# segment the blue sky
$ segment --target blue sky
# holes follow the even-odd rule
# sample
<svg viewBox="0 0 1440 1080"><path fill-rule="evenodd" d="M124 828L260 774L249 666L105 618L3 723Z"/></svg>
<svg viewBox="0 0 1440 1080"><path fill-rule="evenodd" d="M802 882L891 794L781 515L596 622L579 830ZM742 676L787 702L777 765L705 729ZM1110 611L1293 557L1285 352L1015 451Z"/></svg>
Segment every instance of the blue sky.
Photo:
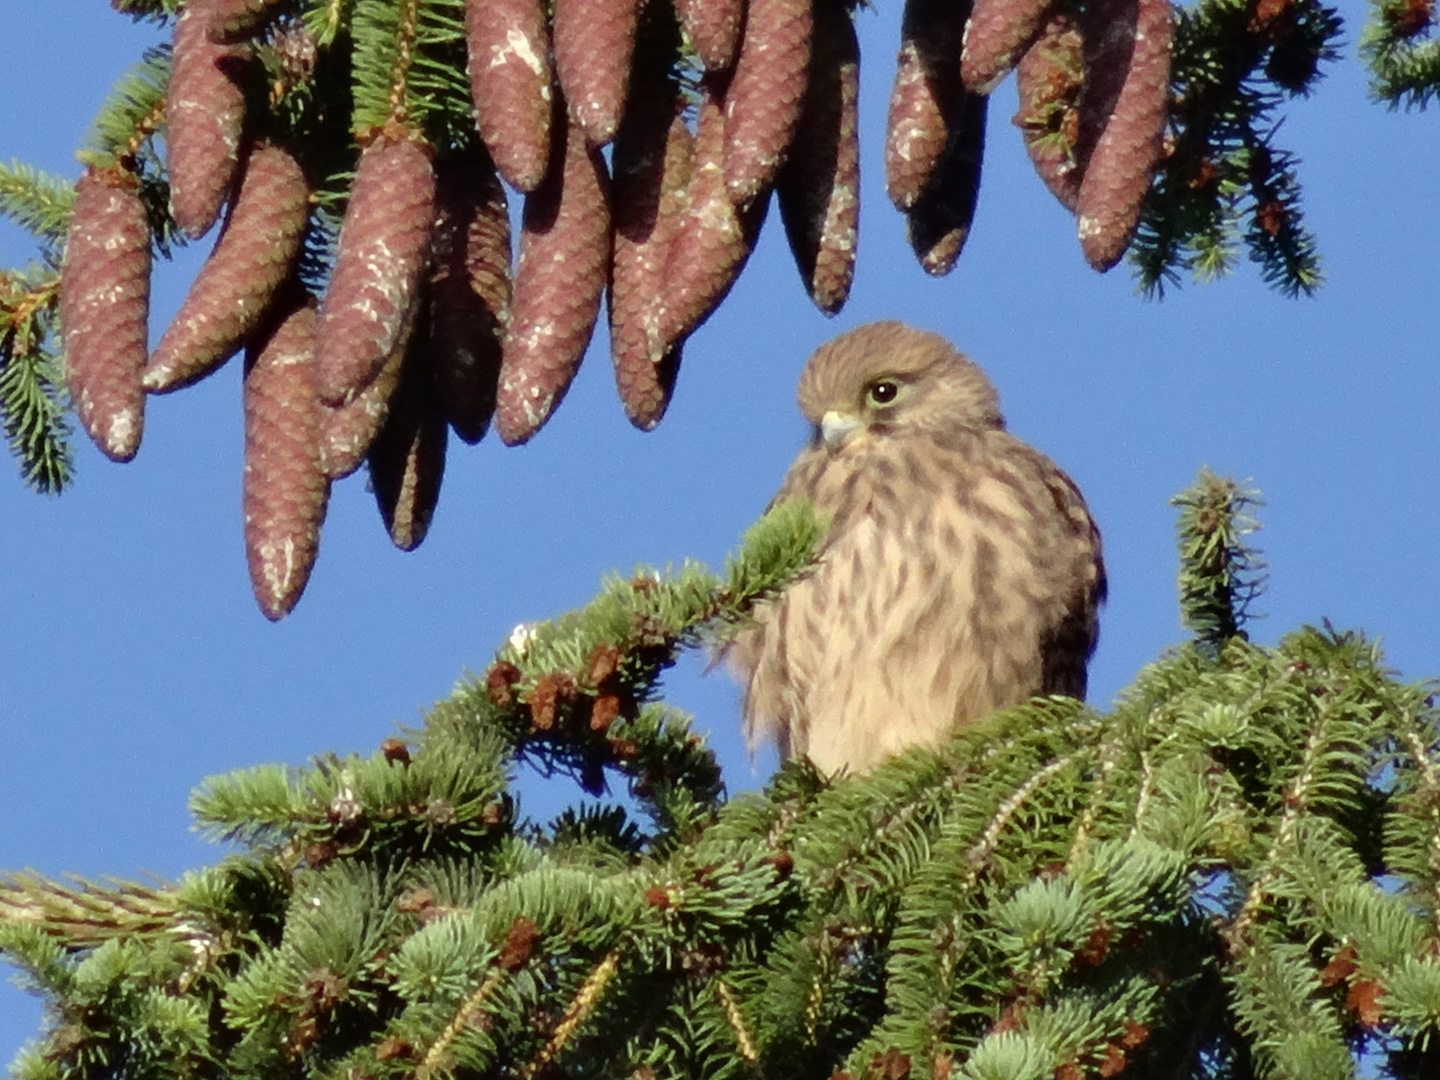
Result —
<svg viewBox="0 0 1440 1080"><path fill-rule="evenodd" d="M82 439L75 487L58 499L36 497L0 466L0 734L0 869L173 877L221 854L188 832L186 794L205 775L266 761L300 762L321 750L368 752L470 670L482 670L510 627L584 602L605 570L696 557L716 564L765 504L806 434L793 402L794 381L811 349L834 334L874 318L898 318L946 333L991 373L1014 431L1057 459L1084 490L1104 533L1112 590L1092 671L1092 699L1102 706L1147 661L1183 636L1175 609L1173 515L1165 502L1204 465L1256 481L1268 499L1260 541L1272 568L1255 635L1265 641L1320 618L1383 637L1390 660L1408 679L1440 674L1440 459L1433 426L1440 397L1439 113L1390 113L1368 100L1363 72L1349 54L1311 100L1292 106L1279 141L1301 154L1308 219L1320 236L1329 281L1314 300L1288 300L1266 289L1248 264L1223 283L1179 290L1158 303L1138 299L1125 267L1099 277L1083 264L1071 220L1034 177L1013 126L1014 90L996 92L978 222L956 272L932 281L917 268L883 192L879 150L901 5L885 0L859 20L863 47L861 260L850 305L830 321L808 303L775 219L730 299L689 344L674 405L658 432L644 436L628 426L614 394L603 332L555 420L526 448L453 443L439 509L425 545L408 556L392 549L361 476L336 487L312 584L293 616L273 626L254 607L246 575L240 516L241 426L238 364L186 392L150 402L142 452L129 466L107 463ZM94 0L48 0L9 20L0 41L0 153L70 176L93 108L153 35ZM713 738L733 790L761 783L774 757L748 762L738 736L735 687L691 658L669 678L670 695ZM175 310L209 240L157 269L152 342ZM0 1061L37 1029L39 1003L0 984ZM0 267L30 258L24 235L0 226ZM529 783L523 804L538 814L570 793ZM1365 12L1346 0L1348 54Z"/></svg>

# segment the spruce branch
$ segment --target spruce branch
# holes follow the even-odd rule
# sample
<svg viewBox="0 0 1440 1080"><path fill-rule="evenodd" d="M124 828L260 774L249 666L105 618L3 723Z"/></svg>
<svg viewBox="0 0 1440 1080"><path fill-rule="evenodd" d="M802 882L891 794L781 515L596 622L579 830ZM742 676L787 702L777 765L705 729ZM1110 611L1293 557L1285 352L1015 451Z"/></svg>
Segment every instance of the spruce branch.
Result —
<svg viewBox="0 0 1440 1080"><path fill-rule="evenodd" d="M1371 0L1369 18L1360 38L1359 52L1372 71L1371 90L1376 99L1386 102L1391 108L1426 108L1440 89L1440 39L1436 35L1437 20L1434 4L1429 0Z"/></svg>
<svg viewBox="0 0 1440 1080"><path fill-rule="evenodd" d="M1198 648L1208 655L1215 655L1229 638L1244 637L1244 625L1251 619L1250 606L1263 590L1265 565L1256 550L1244 541L1259 528L1249 510L1261 504L1256 491L1228 478L1217 477L1207 467L1188 490L1172 499L1170 505L1182 508L1176 527L1181 557L1180 587L1182 622L1196 635Z"/></svg>

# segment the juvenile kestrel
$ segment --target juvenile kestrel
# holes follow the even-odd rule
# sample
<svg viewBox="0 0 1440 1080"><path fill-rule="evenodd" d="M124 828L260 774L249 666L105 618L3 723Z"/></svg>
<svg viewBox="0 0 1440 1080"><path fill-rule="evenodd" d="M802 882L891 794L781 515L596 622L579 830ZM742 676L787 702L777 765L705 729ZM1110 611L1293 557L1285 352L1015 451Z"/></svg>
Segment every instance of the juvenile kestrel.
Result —
<svg viewBox="0 0 1440 1080"><path fill-rule="evenodd" d="M1097 638L1097 611L1107 589L1099 533L1076 486L1051 460L1006 432L996 392L982 371L938 335L889 321L859 327L818 348L801 375L797 401L814 434L789 471L774 501L806 496L831 523L820 557L810 571L756 611L756 622L732 643L726 656L745 684L744 717L750 741L772 735L785 757L804 753L825 773L866 771L886 757L917 744L939 745L956 726L1042 693L1084 697L1087 663Z"/></svg>

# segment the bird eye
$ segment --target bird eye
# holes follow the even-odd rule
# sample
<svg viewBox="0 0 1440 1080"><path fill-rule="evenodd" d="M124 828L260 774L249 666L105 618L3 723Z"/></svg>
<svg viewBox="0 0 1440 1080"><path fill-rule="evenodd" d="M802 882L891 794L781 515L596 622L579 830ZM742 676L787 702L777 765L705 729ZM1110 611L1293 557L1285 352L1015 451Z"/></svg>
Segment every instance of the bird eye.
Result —
<svg viewBox="0 0 1440 1080"><path fill-rule="evenodd" d="M882 407L894 403L900 392L900 386L895 380L883 379L871 384L867 392L867 402L872 405Z"/></svg>

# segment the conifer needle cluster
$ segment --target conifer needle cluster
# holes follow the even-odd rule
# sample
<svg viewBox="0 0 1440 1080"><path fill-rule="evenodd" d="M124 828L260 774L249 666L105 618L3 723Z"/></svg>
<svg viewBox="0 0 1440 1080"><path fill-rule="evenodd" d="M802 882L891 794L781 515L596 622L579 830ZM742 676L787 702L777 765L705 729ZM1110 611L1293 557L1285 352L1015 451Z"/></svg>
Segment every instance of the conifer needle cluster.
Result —
<svg viewBox="0 0 1440 1080"><path fill-rule="evenodd" d="M200 829L234 846L228 858L173 885L55 881L22 872L0 879L0 950L49 1001L45 1031L11 1067L15 1077L544 1077L1057 1080L1126 1076L1341 1078L1367 1074L1422 1080L1440 1069L1440 719L1428 686L1399 683L1363 635L1307 626L1267 648L1239 634L1258 559L1244 542L1253 492L1206 474L1179 501L1183 608L1198 637L1146 667L1106 713L1064 698L1040 699L959 731L942 751L914 750L861 777L821 778L802 761L787 763L763 791L726 799L713 758L682 717L655 700L658 676L680 648L713 642L811 559L818 529L806 506L785 506L757 525L722 577L690 565L670 574L611 580L591 604L552 622L517 629L482 675L464 680L424 723L369 756L321 756L304 768L257 767L206 780L191 802ZM591 793L622 785L629 796L584 800L546 825L528 819L510 784L520 766L571 774Z"/></svg>

